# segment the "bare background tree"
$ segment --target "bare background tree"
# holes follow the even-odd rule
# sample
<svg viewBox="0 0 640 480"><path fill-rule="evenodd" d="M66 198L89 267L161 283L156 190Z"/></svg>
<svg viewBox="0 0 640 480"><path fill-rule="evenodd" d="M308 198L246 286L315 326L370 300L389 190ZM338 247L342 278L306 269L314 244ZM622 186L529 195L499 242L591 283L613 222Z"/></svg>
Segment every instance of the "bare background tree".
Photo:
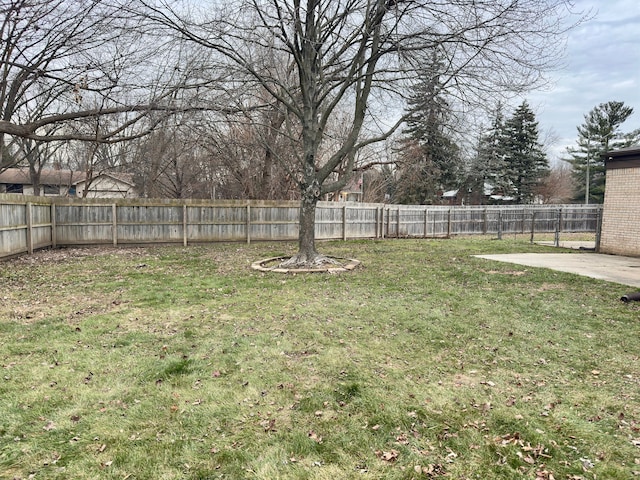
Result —
<svg viewBox="0 0 640 480"><path fill-rule="evenodd" d="M197 44L213 52L220 64L210 68L224 68L236 84L257 85L265 93L268 105L275 106L284 117L283 123L264 124L271 133L290 145L289 153L295 156L294 176L301 196L299 253L288 263L310 265L326 260L316 252L314 232L315 208L319 199L345 185L352 170L359 150L373 143L385 140L397 130L404 120L401 112L407 88L421 77L435 49L442 57L441 83L443 91L460 104L468 107L486 103L487 98L523 91L541 82L543 73L556 66L564 44L563 18L570 14L570 2L562 0L458 0L426 3L412 0L238 0L213 4L140 0L137 11L147 27L164 27L178 39ZM329 133L336 116L349 119L339 139Z"/></svg>
<svg viewBox="0 0 640 480"><path fill-rule="evenodd" d="M0 0L1 21L0 27L0 172L15 165L28 167L35 192L39 192L39 174L51 159L51 150L71 141L93 142L94 155L99 152L98 144L114 143L139 138L154 130L169 116L177 112L207 109L215 103L214 97L220 93L212 85L214 72L202 66L208 56L169 39L153 38L137 25L125 9L132 4L127 0ZM84 160L87 173L101 163Z"/></svg>
<svg viewBox="0 0 640 480"><path fill-rule="evenodd" d="M570 203L575 193L575 183L571 167L566 162L562 162L552 166L548 174L543 180L536 190L536 194L543 204L559 204Z"/></svg>

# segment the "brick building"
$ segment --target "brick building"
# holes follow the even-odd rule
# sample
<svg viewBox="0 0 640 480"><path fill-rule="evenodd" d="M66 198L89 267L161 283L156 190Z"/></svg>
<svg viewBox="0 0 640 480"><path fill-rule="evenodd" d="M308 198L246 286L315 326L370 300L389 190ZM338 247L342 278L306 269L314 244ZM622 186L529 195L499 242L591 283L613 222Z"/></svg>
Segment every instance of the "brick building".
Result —
<svg viewBox="0 0 640 480"><path fill-rule="evenodd" d="M603 253L632 256L640 256L640 145L608 152L605 154L606 182L601 232L599 252Z"/></svg>

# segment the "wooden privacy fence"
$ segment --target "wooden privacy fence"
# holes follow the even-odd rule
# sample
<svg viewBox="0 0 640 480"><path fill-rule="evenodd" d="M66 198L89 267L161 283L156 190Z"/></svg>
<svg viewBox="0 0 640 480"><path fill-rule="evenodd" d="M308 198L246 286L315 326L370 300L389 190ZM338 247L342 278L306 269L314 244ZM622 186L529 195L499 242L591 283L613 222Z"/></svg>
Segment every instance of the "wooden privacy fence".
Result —
<svg viewBox="0 0 640 480"><path fill-rule="evenodd" d="M20 195L0 194L0 258L48 247L91 245L155 244L176 243L186 246L193 243L231 241L295 240L298 236L299 202L255 201L200 201L192 200L98 199L78 200L50 197L27 197ZM316 213L316 239L344 239L402 237L443 237L472 234L497 235L512 233L538 233L577 232L598 232L602 207L597 205L524 206L420 206L353 203L320 202Z"/></svg>

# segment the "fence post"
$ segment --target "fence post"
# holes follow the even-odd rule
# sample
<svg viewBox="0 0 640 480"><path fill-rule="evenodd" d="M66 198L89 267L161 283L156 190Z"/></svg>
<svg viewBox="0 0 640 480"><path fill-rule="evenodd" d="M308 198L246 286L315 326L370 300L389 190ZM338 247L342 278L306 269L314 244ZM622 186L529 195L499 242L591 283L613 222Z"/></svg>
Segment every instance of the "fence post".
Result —
<svg viewBox="0 0 640 480"><path fill-rule="evenodd" d="M379 207L376 206L375 209L375 215L374 226L375 224L374 234L373 238L376 239L378 238L378 219Z"/></svg>
<svg viewBox="0 0 640 480"><path fill-rule="evenodd" d="M347 207L345 203L342 208L342 240L346 242L347 236L347 231L346 233L347 225Z"/></svg>
<svg viewBox="0 0 640 480"><path fill-rule="evenodd" d="M387 237L388 235L388 208L387 211L387 219L385 223L385 210L384 206L382 210L381 225L381 238L383 239Z"/></svg>
<svg viewBox="0 0 640 480"><path fill-rule="evenodd" d="M183 206L183 245L185 248L188 244L188 225L187 210L187 206L185 203Z"/></svg>
<svg viewBox="0 0 640 480"><path fill-rule="evenodd" d="M424 225L424 238L427 238L428 236L428 208L425 208Z"/></svg>
<svg viewBox="0 0 640 480"><path fill-rule="evenodd" d="M251 209L250 204L247 204L246 209L246 232L247 244L251 244L251 236L250 232L251 228Z"/></svg>
<svg viewBox="0 0 640 480"><path fill-rule="evenodd" d="M57 234L56 229L57 231L56 222L56 206L53 202L50 206L51 229L51 245L53 249L57 248Z"/></svg>
<svg viewBox="0 0 640 480"><path fill-rule="evenodd" d="M28 254L33 254L33 243L32 220L32 203L27 201L26 206L26 225L27 229L26 233L27 249Z"/></svg>
<svg viewBox="0 0 640 480"><path fill-rule="evenodd" d="M498 240L502 240L502 232L503 224L502 226L503 221L502 214L503 213L501 209L499 210L498 211L498 224L497 228Z"/></svg>
<svg viewBox="0 0 640 480"><path fill-rule="evenodd" d="M397 213L396 238L400 238L400 227L401 223L400 214L400 207L397 208Z"/></svg>
<svg viewBox="0 0 640 480"><path fill-rule="evenodd" d="M531 229L530 242L532 245L534 241L535 227L535 216L536 212L534 211L532 211L531 222Z"/></svg>
<svg viewBox="0 0 640 480"><path fill-rule="evenodd" d="M114 202L114 204L112 204L112 234L113 246L117 246L118 241L117 230L117 206Z"/></svg>
<svg viewBox="0 0 640 480"><path fill-rule="evenodd" d="M557 219L555 231L555 240L554 242L556 247L560 247L560 233L561 229L562 213L562 208L559 208L557 212Z"/></svg>
<svg viewBox="0 0 640 480"><path fill-rule="evenodd" d="M450 238L451 234L452 220L452 212L451 208L448 209L447 226L447 238Z"/></svg>
<svg viewBox="0 0 640 480"><path fill-rule="evenodd" d="M596 213L596 227L595 248L595 252L599 253L600 249L601 234L602 224L602 217L603 209L602 207L598 207Z"/></svg>
<svg viewBox="0 0 640 480"><path fill-rule="evenodd" d="M486 235L488 231L488 218L487 209L486 206L483 210L483 235Z"/></svg>

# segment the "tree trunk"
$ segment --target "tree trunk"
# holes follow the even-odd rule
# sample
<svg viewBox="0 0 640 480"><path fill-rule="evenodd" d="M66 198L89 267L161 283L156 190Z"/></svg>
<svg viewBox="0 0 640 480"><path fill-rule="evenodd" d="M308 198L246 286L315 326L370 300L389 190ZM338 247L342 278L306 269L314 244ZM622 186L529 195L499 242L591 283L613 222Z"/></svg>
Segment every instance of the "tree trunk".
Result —
<svg viewBox="0 0 640 480"><path fill-rule="evenodd" d="M308 262L313 262L318 255L315 246L315 216L317 204L319 197L312 192L305 191L301 202L299 228L299 241L298 243L299 251L297 255L299 261Z"/></svg>
<svg viewBox="0 0 640 480"><path fill-rule="evenodd" d="M40 176L40 171L35 169L35 165L30 163L29 170L30 178L31 184L32 182L33 194L35 196L40 196L41 191Z"/></svg>
<svg viewBox="0 0 640 480"><path fill-rule="evenodd" d="M317 204L320 198L321 189L317 180L314 180L311 184L302 189L302 197L300 211L298 245L299 249L298 253L286 261L282 262L281 266L286 267L309 268L317 267L329 263L337 263L325 256L318 253L315 246L315 216Z"/></svg>

